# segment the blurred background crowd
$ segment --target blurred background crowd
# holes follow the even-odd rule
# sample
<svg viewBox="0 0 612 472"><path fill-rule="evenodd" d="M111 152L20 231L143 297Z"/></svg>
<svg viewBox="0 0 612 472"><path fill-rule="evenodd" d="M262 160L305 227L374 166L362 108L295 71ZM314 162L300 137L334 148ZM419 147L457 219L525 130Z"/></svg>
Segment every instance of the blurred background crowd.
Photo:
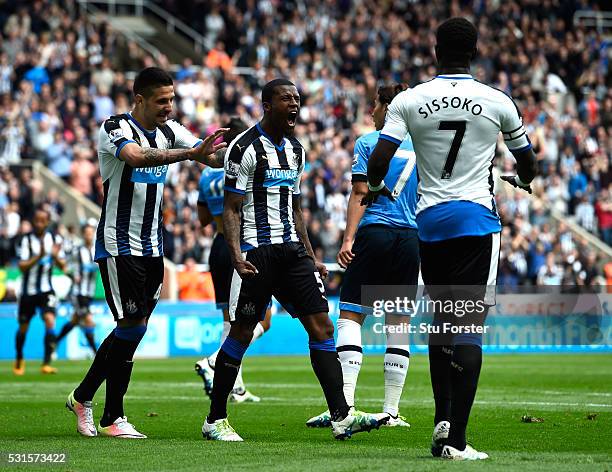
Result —
<svg viewBox="0 0 612 472"><path fill-rule="evenodd" d="M17 165L26 158L40 161L69 185L96 203L102 202L102 184L98 169L96 143L99 126L106 117L130 110L132 78L140 68L153 65L170 68L176 80L176 119L202 137L237 114L251 126L261 115L260 88L273 77L285 76L296 82L303 101L296 133L309 152L302 185L303 207L313 246L321 259L334 262L344 231L354 142L359 135L374 129L370 115L378 84L391 81L416 85L436 75L433 48L437 23L450 16L466 16L479 28L479 52L472 75L514 96L537 153L540 174L533 186L536 199L498 184L497 204L504 224L499 282L508 290L519 285L606 284L601 262L588 243L551 219L551 211L577 222L585 230L612 246L612 183L611 158L612 101L609 42L594 28L572 22L577 9L597 9L597 2L585 0L438 1L362 1L340 0L282 1L278 0L192 1L164 0L156 3L201 33L213 47L202 54L200 63L189 59L172 67L166 57L152 57L105 22L92 23L72 1L3 1L0 12L0 266L14 262L14 243L28 227L35 204L46 202L60 231L70 240L76 229L62 227L63 206L56 192L45 191L29 170ZM196 209L200 168L190 163L170 166L165 193L165 253L175 263L206 263L214 229L199 227ZM494 173L513 171L514 159L500 140L496 153ZM331 293L338 291L339 274L328 282Z"/></svg>

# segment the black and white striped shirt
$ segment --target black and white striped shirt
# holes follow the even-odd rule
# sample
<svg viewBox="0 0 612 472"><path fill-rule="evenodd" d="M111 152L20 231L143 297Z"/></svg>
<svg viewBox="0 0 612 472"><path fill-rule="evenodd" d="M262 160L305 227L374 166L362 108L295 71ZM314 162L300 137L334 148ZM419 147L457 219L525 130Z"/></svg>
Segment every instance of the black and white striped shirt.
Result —
<svg viewBox="0 0 612 472"><path fill-rule="evenodd" d="M151 131L145 129L128 113L111 117L103 123L99 132L98 153L104 190L104 197L101 216L97 231L95 260L111 256L126 255L155 257L163 255L162 222L163 191L168 165L142 168L133 168L119 158L120 150L129 143L136 143L142 147L163 149L182 148L192 148L202 141L177 122L170 120L163 126Z"/></svg>
<svg viewBox="0 0 612 472"><path fill-rule="evenodd" d="M242 207L241 230L241 248L243 252L263 245L299 241L294 222L292 196L300 194L300 179L304 169L305 155L304 149L295 137L285 137L281 146L277 145L267 136L258 123L238 136L229 146L225 158L225 190L245 195L245 200Z"/></svg>
<svg viewBox="0 0 612 472"><path fill-rule="evenodd" d="M19 260L26 261L41 254L41 239L44 246L45 255L33 266L28 270L23 272L22 279L21 296L31 296L50 292L54 292L52 284L52 271L54 264L52 254L54 244L61 247L62 241L60 236L47 231L41 238L37 237L34 233L29 233L23 236L19 248ZM58 257L63 258L64 254L61 248Z"/></svg>
<svg viewBox="0 0 612 472"><path fill-rule="evenodd" d="M98 265L94 262L95 250L95 246L88 247L84 244L77 244L73 249L70 261L70 269L73 279L71 294L75 296L93 297L95 295L96 283L96 277L98 270Z"/></svg>

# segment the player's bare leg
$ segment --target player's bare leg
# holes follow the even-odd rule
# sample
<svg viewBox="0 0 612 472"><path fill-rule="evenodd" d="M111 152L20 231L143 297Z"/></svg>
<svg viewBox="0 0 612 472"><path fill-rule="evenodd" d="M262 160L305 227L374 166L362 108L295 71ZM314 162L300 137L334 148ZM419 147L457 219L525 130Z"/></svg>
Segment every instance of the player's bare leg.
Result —
<svg viewBox="0 0 612 472"><path fill-rule="evenodd" d="M21 376L25 374L25 362L23 358L23 348L26 338L27 332L29 328L29 321L24 323L19 323L18 329L16 333L15 341L16 349L16 357L15 362L13 368L13 374L16 375Z"/></svg>
<svg viewBox="0 0 612 472"><path fill-rule="evenodd" d="M41 369L41 373L46 374L56 374L58 370L50 365L52 355L54 352L56 347L55 324L55 314L51 312L48 312L43 315L43 320L45 325L44 348L44 357Z"/></svg>

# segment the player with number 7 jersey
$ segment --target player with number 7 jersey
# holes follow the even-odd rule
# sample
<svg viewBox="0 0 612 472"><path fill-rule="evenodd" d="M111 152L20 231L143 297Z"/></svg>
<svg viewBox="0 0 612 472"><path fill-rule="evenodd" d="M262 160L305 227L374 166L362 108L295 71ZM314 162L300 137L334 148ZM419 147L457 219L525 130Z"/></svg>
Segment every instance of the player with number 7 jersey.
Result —
<svg viewBox="0 0 612 472"><path fill-rule="evenodd" d="M488 458L487 454L476 450L467 444L466 429L476 393L482 362L483 326L490 306L495 305L495 288L500 250L501 223L495 207L492 170L499 134L503 135L505 143L516 159L517 175L503 176L502 180L531 194L530 184L535 176L536 160L518 109L511 98L503 92L475 80L470 72L471 62L476 57L478 30L469 20L457 16L444 22L437 28L435 49L439 74L431 80L397 95L388 107L386 121L368 164L368 193L363 200L364 205L373 202L381 195L391 196L384 178L392 157L409 132L414 144L419 178L417 215L422 275L430 298L440 306L456 307L457 311L437 308L432 323L442 329L429 335L430 371L435 404L434 427L431 450L433 456L456 460L480 460ZM458 309L469 304L472 308L467 313Z"/></svg>
<svg viewBox="0 0 612 472"><path fill-rule="evenodd" d="M337 258L338 263L346 268L340 293L340 314L336 346L343 371L345 397L349 406L355 406L355 389L363 358L361 330L366 315L372 312L372 303L362 298L363 287L381 285L408 285L406 296L414 296L418 279L419 267L419 248L416 220L417 191L416 158L410 135L402 141L392 158L385 179L393 199L381 198L367 208L361 205L361 199L367 194L367 172L368 160L378 141L385 119L387 108L395 96L407 87L402 84L382 85L378 90L372 115L377 130L362 136L355 142L352 172L352 189L347 211L347 223L342 246ZM409 344L406 332L396 328L387 330L384 364L385 397L382 410L391 417L386 426L411 426L399 414L399 404L409 365ZM329 425L329 413L325 412L308 420L306 424L311 427L323 427ZM387 325L406 325L411 321L409 316L388 315L385 321Z"/></svg>

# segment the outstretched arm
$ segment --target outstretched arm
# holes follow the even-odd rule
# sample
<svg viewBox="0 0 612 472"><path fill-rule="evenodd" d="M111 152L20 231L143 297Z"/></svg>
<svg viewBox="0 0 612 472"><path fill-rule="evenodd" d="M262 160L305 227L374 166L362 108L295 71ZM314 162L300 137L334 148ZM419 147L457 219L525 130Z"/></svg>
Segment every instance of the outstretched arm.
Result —
<svg viewBox="0 0 612 472"><path fill-rule="evenodd" d="M135 143L129 143L123 146L119 154L120 159L126 161L133 168L154 167L187 160L193 160L214 167L221 167L223 164L223 157L216 156L216 152L226 147L227 143L214 144L217 138L225 133L229 129L225 128L220 128L212 134L205 138L199 145L194 148L186 149L169 149L143 148Z"/></svg>

